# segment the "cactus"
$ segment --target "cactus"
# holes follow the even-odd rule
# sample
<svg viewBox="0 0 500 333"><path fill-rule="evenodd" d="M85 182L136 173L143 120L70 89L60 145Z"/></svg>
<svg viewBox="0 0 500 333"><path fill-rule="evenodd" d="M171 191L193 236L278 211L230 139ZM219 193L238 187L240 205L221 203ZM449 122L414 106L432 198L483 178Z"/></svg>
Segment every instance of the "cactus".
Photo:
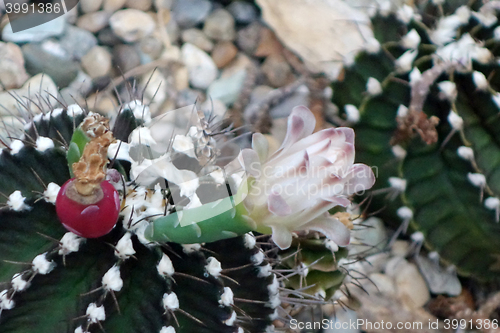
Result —
<svg viewBox="0 0 500 333"><path fill-rule="evenodd" d="M213 201L223 197L218 203L234 204L239 192L228 177L222 189L236 195L224 198L218 185L209 176L218 169L214 158L221 143L213 139L203 118L190 132L194 141L194 151L183 151L173 142L169 143L170 155L178 158L175 171L162 187L156 178L151 183L147 167L136 175L138 159L163 172L152 145L148 140L146 124L151 122L148 107L136 100L123 106L112 122L114 127L107 129L107 119L87 112L75 104L33 117L26 123L24 137L1 142L8 146L0 151L0 254L0 331L5 332L233 332L260 332L273 331L273 321L278 318L278 310L282 296L290 304L304 305L314 292L291 291L300 287L291 280L308 264L315 270L318 264L303 258L328 255L329 259L321 259L322 267L335 272L335 281L322 289L320 301L313 295L315 303L328 301L342 283L345 271L340 272L333 258L345 257L347 250L339 249L334 241L327 240L317 233L317 240L311 240L302 232L289 250L280 250L265 234L256 238L251 227L244 223L238 208L209 216L214 206ZM106 177L118 189L121 205L120 216L114 228L103 236L90 234L78 235L65 229L69 228L60 210L61 187L72 177L93 189ZM202 195L191 209L187 203L172 205L174 199L183 201L182 192L190 189L176 178L180 174L188 174L194 170L210 195L208 204ZM89 149L103 133L111 133L118 142L109 141L94 153ZM100 135L84 126L91 117L105 127ZM201 223L199 229L191 224L186 229L173 227L176 221L182 224L188 217ZM335 227L348 231L336 239L340 246L349 238L348 229L339 220ZM285 282L275 273L284 269L289 270L290 282ZM301 256L302 248L306 250L300 262L288 260L290 251ZM236 226L228 232L225 225L232 223ZM201 236L191 230L201 230Z"/></svg>
<svg viewBox="0 0 500 333"><path fill-rule="evenodd" d="M343 75L331 85L334 91L333 100L340 110L338 121L351 124L357 133L357 160L377 168L377 182L371 197L370 210L380 212L387 222L395 226L401 223L400 231L411 225L412 230L423 234L427 249L439 252L442 262L456 266L458 273L483 280L497 279L500 275L499 172L500 149L498 144L500 123L499 75L497 54L500 41L500 26L498 20L498 9L494 3L447 1L440 4L436 1L415 9L406 5L394 13L385 7L378 10L372 17L374 36L357 55L345 59Z"/></svg>

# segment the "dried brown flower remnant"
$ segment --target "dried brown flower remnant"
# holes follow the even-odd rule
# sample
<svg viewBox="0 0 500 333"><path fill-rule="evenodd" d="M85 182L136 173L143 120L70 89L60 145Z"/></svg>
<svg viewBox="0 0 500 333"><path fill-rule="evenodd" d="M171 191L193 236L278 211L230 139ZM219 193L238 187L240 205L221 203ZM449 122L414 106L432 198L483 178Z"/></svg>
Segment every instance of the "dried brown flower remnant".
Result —
<svg viewBox="0 0 500 333"><path fill-rule="evenodd" d="M109 120L102 116L97 114L91 114L85 118L81 126L82 129L92 140L86 145L80 160L72 165L74 174L77 180L75 186L79 194L84 195L92 195L95 190L99 188L99 184L105 179L106 173L106 165L108 161L107 154L109 145L115 141L108 124Z"/></svg>
<svg viewBox="0 0 500 333"><path fill-rule="evenodd" d="M423 141L430 145L438 141L438 135L436 127L439 123L439 118L435 116L428 117L424 112L409 109L407 116L397 117L396 119L398 126L394 135L391 140L390 144L393 145L406 141L412 138L417 134L419 134Z"/></svg>

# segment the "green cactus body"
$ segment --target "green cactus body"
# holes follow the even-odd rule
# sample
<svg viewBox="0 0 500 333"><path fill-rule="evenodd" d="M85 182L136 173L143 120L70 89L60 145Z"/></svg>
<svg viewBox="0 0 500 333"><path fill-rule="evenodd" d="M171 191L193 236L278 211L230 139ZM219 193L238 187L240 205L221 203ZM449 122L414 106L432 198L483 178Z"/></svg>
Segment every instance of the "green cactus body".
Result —
<svg viewBox="0 0 500 333"><path fill-rule="evenodd" d="M345 68L344 79L333 84L334 94L333 100L341 110L351 111L344 106L353 104L359 112L359 121L351 118L357 137L357 160L378 168L378 179L375 190L382 193L374 196L371 207L374 212L384 207L382 214L388 222L397 225L403 219L411 222L413 230L423 232L427 248L439 253L443 261L456 266L460 273L482 279L498 279L500 269L500 226L498 222L499 170L500 153L498 142L499 117L497 64L495 58L498 53L498 22L488 26L469 13L480 8L459 7L448 4L442 8L456 24L449 40L438 42L442 38L439 20L449 19L446 15L433 22L424 22L415 14L405 23L401 16L377 14L372 20L375 34L380 44L371 40L371 45L357 55L353 64ZM369 85L370 78L376 79L380 84ZM435 11L437 7L430 5L424 11Z"/></svg>

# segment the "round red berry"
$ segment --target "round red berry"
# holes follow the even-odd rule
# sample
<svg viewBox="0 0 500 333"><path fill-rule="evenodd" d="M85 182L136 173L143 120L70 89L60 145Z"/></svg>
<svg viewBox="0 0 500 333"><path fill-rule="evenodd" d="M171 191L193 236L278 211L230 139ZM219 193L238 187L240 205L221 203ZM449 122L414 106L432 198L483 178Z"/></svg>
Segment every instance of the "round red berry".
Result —
<svg viewBox="0 0 500 333"><path fill-rule="evenodd" d="M74 178L69 180L61 187L56 200L56 211L60 221L66 229L84 238L95 238L103 236L109 233L117 223L120 210L120 198L118 193L114 187L107 181L103 181L92 196L82 196L76 190L74 184L76 180Z"/></svg>

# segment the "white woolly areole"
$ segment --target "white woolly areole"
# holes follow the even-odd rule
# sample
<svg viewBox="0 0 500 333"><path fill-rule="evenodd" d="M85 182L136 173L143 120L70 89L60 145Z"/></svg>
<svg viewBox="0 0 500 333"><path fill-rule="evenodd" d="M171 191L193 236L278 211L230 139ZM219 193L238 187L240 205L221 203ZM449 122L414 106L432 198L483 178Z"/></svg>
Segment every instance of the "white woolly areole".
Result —
<svg viewBox="0 0 500 333"><path fill-rule="evenodd" d="M66 255L73 252L77 252L79 249L80 244L85 240L84 239L71 232L68 232L61 238L60 243L59 255Z"/></svg>
<svg viewBox="0 0 500 333"><path fill-rule="evenodd" d="M269 319L272 321L276 320L276 318L277 320L279 316L278 309L275 309L273 313L269 315Z"/></svg>
<svg viewBox="0 0 500 333"><path fill-rule="evenodd" d="M48 184L47 188L43 193L43 197L45 201L50 203L55 204L58 193L59 193L60 187L58 184L52 182Z"/></svg>
<svg viewBox="0 0 500 333"><path fill-rule="evenodd" d="M131 158L129 154L130 148L129 144L120 140L115 141L117 142L111 144L108 148L108 158L112 159L117 158L115 159L125 160L131 162Z"/></svg>
<svg viewBox="0 0 500 333"><path fill-rule="evenodd" d="M401 41L401 45L405 48L412 49L417 49L421 41L421 39L418 33L415 29L413 29L405 35L402 39Z"/></svg>
<svg viewBox="0 0 500 333"><path fill-rule="evenodd" d="M415 232L409 237L411 238L413 242L418 243L422 243L424 241L425 237L423 233L419 231Z"/></svg>
<svg viewBox="0 0 500 333"><path fill-rule="evenodd" d="M29 287L29 283L25 280L22 278L22 274L20 273L14 275L11 281L13 287L15 291L22 291Z"/></svg>
<svg viewBox="0 0 500 333"><path fill-rule="evenodd" d="M266 329L265 333L275 333L275 327L274 325L270 325L266 327Z"/></svg>
<svg viewBox="0 0 500 333"><path fill-rule="evenodd" d="M211 275L215 277L219 277L222 270L221 265L221 264L217 259L213 257L209 257L207 260L208 263L207 264L205 267L206 271Z"/></svg>
<svg viewBox="0 0 500 333"><path fill-rule="evenodd" d="M162 327L159 333L174 333L176 332L174 327L173 326L165 327L166 326Z"/></svg>
<svg viewBox="0 0 500 333"><path fill-rule="evenodd" d="M325 248L329 249L333 253L338 251L339 249L338 245L332 240L325 238L324 242Z"/></svg>
<svg viewBox="0 0 500 333"><path fill-rule="evenodd" d="M105 312L104 306L97 306L96 303L90 303L88 307L87 306L86 314L91 322L93 323L97 323L99 321L104 321L106 317Z"/></svg>
<svg viewBox="0 0 500 333"><path fill-rule="evenodd" d="M497 94L492 95L492 99L495 104L496 104L499 109L500 107L500 95L499 93L495 93Z"/></svg>
<svg viewBox="0 0 500 333"><path fill-rule="evenodd" d="M407 153L405 149L399 145L395 145L391 148L393 155L399 159L403 159L406 157Z"/></svg>
<svg viewBox="0 0 500 333"><path fill-rule="evenodd" d="M179 308L179 301L177 295L173 292L169 294L165 293L162 300L163 306L166 309L174 311L175 310Z"/></svg>
<svg viewBox="0 0 500 333"><path fill-rule="evenodd" d="M411 71L409 75L409 80L410 86L413 86L422 79L422 75L420 71L417 67L414 67Z"/></svg>
<svg viewBox="0 0 500 333"><path fill-rule="evenodd" d="M491 210L495 210L499 208L500 208L500 199L495 197L488 197L484 202L485 207Z"/></svg>
<svg viewBox="0 0 500 333"><path fill-rule="evenodd" d="M377 39L371 37L369 38L368 38L364 45L364 49L367 50L365 51L371 54L377 54L380 50L381 46Z"/></svg>
<svg viewBox="0 0 500 333"><path fill-rule="evenodd" d="M15 304L13 300L9 299L7 295L8 295L8 290L4 290L0 292L0 310L9 310L13 308Z"/></svg>
<svg viewBox="0 0 500 333"><path fill-rule="evenodd" d="M193 158L197 158L196 157L194 150L195 149L194 144L192 138L188 137L184 135L176 135L173 142L172 147L176 152L183 153L188 156Z"/></svg>
<svg viewBox="0 0 500 333"><path fill-rule="evenodd" d="M274 274L272 283L267 286L268 291L270 295L274 295L278 294L279 290L279 282L276 275L275 276Z"/></svg>
<svg viewBox="0 0 500 333"><path fill-rule="evenodd" d="M412 70L413 66L413 62L418 54L418 50L409 50L404 53L395 61L395 65L396 69L399 73L406 73Z"/></svg>
<svg viewBox="0 0 500 333"><path fill-rule="evenodd" d="M219 300L219 304L226 306L230 306L234 304L234 300L233 299L234 295L231 288L227 287L224 287L224 291L222 295L221 294L221 299Z"/></svg>
<svg viewBox="0 0 500 333"><path fill-rule="evenodd" d="M413 218L413 212L409 207L405 206L398 208L397 213L397 214L400 218L404 220L408 220Z"/></svg>
<svg viewBox="0 0 500 333"><path fill-rule="evenodd" d="M80 106L76 104L72 104L67 107L67 114L70 116L74 117L80 115L84 113L84 111Z"/></svg>
<svg viewBox="0 0 500 333"><path fill-rule="evenodd" d="M28 210L30 207L24 203L24 202L26 198L22 196L22 195L21 191L17 190L16 190L9 196L9 200L7 202L8 207L15 211L19 211Z"/></svg>
<svg viewBox="0 0 500 333"><path fill-rule="evenodd" d="M84 331L82 327L83 326L80 326L76 328L74 332L75 333L89 333L88 331Z"/></svg>
<svg viewBox="0 0 500 333"><path fill-rule="evenodd" d="M197 244L197 243L195 244L182 244L183 250L183 252L187 254L191 254L191 253L199 251L201 248L201 244Z"/></svg>
<svg viewBox="0 0 500 333"><path fill-rule="evenodd" d="M486 77L483 73L478 71L474 71L472 75L474 84L476 85L477 89L482 90L487 90L489 86L489 85L488 81Z"/></svg>
<svg viewBox="0 0 500 333"><path fill-rule="evenodd" d="M405 4L398 9L396 15L399 20L406 24L408 24L414 17L415 16L413 8L408 5Z"/></svg>
<svg viewBox="0 0 500 333"><path fill-rule="evenodd" d="M462 146L458 148L457 151L458 156L465 160L467 160L472 161L474 158L474 152L472 148L464 146Z"/></svg>
<svg viewBox="0 0 500 333"><path fill-rule="evenodd" d="M115 247L115 255L121 259L127 259L132 255L136 253L133 247L133 242L132 244L131 238L132 234L128 232L120 239Z"/></svg>
<svg viewBox="0 0 500 333"><path fill-rule="evenodd" d="M264 260L264 254L262 250L258 250L260 251L258 252L252 256L251 256L250 260L256 265L260 265Z"/></svg>
<svg viewBox="0 0 500 333"><path fill-rule="evenodd" d="M43 152L47 150L47 149L51 149L54 148L54 143L52 139L45 137L39 136L36 141L36 150Z"/></svg>
<svg viewBox="0 0 500 333"><path fill-rule="evenodd" d="M486 179L484 175L479 173L468 173L467 177L468 177L469 182L473 185L477 187L483 188L486 184Z"/></svg>
<svg viewBox="0 0 500 333"><path fill-rule="evenodd" d="M248 249L252 249L254 248L256 244L256 239L254 235L250 233L246 233L244 236L244 246Z"/></svg>
<svg viewBox="0 0 500 333"><path fill-rule="evenodd" d="M408 113L408 109L405 105L401 104L401 106L400 104L397 110L397 117L406 117Z"/></svg>
<svg viewBox="0 0 500 333"><path fill-rule="evenodd" d="M160 275L165 276L165 275L171 277L175 272L172 262L169 257L165 254L163 254L162 258L158 264L157 269Z"/></svg>
<svg viewBox="0 0 500 333"><path fill-rule="evenodd" d="M150 146L156 144L156 140L152 137L150 129L146 127L139 127L135 129L134 129L130 135L129 140L129 145L132 146L143 145Z"/></svg>
<svg viewBox="0 0 500 333"><path fill-rule="evenodd" d="M360 118L360 114L358 108L355 106L351 104L348 104L344 106L344 108L346 115L346 119L350 122L355 123L359 122Z"/></svg>
<svg viewBox="0 0 500 333"><path fill-rule="evenodd" d="M130 109L133 113L135 118L144 121L145 125L149 124L151 120L151 114L150 109L149 107L144 105L138 100L134 100L124 105L124 109Z"/></svg>
<svg viewBox="0 0 500 333"><path fill-rule="evenodd" d="M102 279L102 283L103 287L107 290L119 291L122 289L123 285L123 281L121 278L120 271L118 266L114 265L113 267L108 270L105 274Z"/></svg>
<svg viewBox="0 0 500 333"><path fill-rule="evenodd" d="M32 262L33 268L36 273L44 275L49 273L55 268L56 264L52 261L48 261L46 257L47 252L42 254L38 255L34 258Z"/></svg>
<svg viewBox="0 0 500 333"><path fill-rule="evenodd" d="M454 130L462 130L463 126L463 118L453 111L450 111L450 112L448 116L448 121Z"/></svg>
<svg viewBox="0 0 500 333"><path fill-rule="evenodd" d="M367 92L370 96L374 96L379 95L381 94L383 90L380 82L376 79L372 77L369 77L367 81L366 88Z"/></svg>
<svg viewBox="0 0 500 333"><path fill-rule="evenodd" d="M404 179L396 177L390 177L388 180L391 187L401 192L404 192L406 189L407 183L406 179Z"/></svg>
<svg viewBox="0 0 500 333"><path fill-rule="evenodd" d="M267 277L271 275L272 268L270 264L266 264L268 265L260 266L258 267L259 271L257 275L259 277Z"/></svg>
<svg viewBox="0 0 500 333"><path fill-rule="evenodd" d="M452 102L456 99L458 93L456 88L456 84L454 82L448 81L443 81L438 83L438 87L447 99Z"/></svg>
<svg viewBox="0 0 500 333"><path fill-rule="evenodd" d="M233 326L235 321L237 317L237 316L235 311L233 311L231 315L227 320L223 321L225 324L225 325L229 326Z"/></svg>
<svg viewBox="0 0 500 333"><path fill-rule="evenodd" d="M271 308L271 309L275 309L281 304L281 300L280 299L279 294L273 294L275 295L270 295L270 299L269 300L266 304L265 306Z"/></svg>

